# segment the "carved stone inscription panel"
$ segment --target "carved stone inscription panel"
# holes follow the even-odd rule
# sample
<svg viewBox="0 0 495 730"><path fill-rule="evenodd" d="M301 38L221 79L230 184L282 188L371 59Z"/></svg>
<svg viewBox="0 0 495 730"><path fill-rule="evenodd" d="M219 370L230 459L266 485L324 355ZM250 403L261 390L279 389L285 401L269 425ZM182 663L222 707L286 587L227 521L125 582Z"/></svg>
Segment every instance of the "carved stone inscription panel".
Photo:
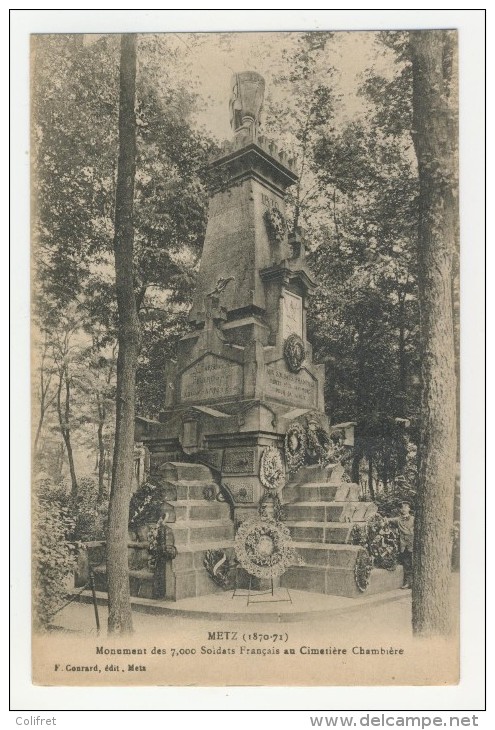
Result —
<svg viewBox="0 0 495 730"><path fill-rule="evenodd" d="M285 290L283 297L283 339L285 339L291 334L296 334L302 338L302 298Z"/></svg>
<svg viewBox="0 0 495 730"><path fill-rule="evenodd" d="M255 501L255 495L254 486L252 483L245 481L238 481L234 482L230 481L225 481L221 483L230 493L235 503L249 503Z"/></svg>
<svg viewBox="0 0 495 730"><path fill-rule="evenodd" d="M222 471L224 473L254 473L255 469L255 449L240 449L225 450Z"/></svg>
<svg viewBox="0 0 495 730"><path fill-rule="evenodd" d="M211 355L207 355L194 364L182 374L180 392L182 402L197 402L216 398L233 396L242 394L243 386L243 372L242 365Z"/></svg>
<svg viewBox="0 0 495 730"><path fill-rule="evenodd" d="M310 373L303 369L296 373L292 373L287 370L284 361L279 361L266 366L265 370L266 378L265 394L279 400L287 401L291 404L309 407L317 407L317 381L312 377Z"/></svg>
<svg viewBox="0 0 495 730"><path fill-rule="evenodd" d="M182 441L182 447L190 447L197 446L198 438L198 424L196 420L189 421L185 421L183 424Z"/></svg>

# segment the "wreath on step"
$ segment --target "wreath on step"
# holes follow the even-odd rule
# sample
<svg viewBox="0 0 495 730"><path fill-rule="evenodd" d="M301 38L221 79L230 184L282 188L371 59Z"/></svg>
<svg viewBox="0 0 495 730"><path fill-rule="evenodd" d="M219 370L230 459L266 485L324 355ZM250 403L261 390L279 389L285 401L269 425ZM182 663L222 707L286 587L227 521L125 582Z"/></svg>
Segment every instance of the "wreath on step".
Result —
<svg viewBox="0 0 495 730"><path fill-rule="evenodd" d="M259 508L258 512L261 519L273 519L279 523L287 518L286 509L282 503L279 496L276 494L274 495L268 492L265 492L259 503Z"/></svg>
<svg viewBox="0 0 495 730"><path fill-rule="evenodd" d="M235 582L235 576L232 571L236 566L235 560L229 559L224 550L206 550L203 564L210 578L218 585L225 590L233 589Z"/></svg>
<svg viewBox="0 0 495 730"><path fill-rule="evenodd" d="M149 555L148 562L148 567L150 571L155 571L160 560L167 559L171 560L177 558L177 550L174 544L167 544L166 535L166 528L164 519L160 518L156 524L148 528L148 538L149 544L148 551Z"/></svg>
<svg viewBox="0 0 495 730"><path fill-rule="evenodd" d="M308 421L307 436L308 450L311 460L316 461L321 465L327 463L329 459L330 437L324 428L315 420Z"/></svg>
<svg viewBox="0 0 495 730"><path fill-rule="evenodd" d="M379 515L375 515L367 522L368 538L368 550L373 560L374 566L378 568L383 568L390 571L394 571L398 563L398 554L399 546L398 533L397 529L390 525Z"/></svg>
<svg viewBox="0 0 495 730"><path fill-rule="evenodd" d="M379 515L375 515L363 525L354 525L351 531L350 538L350 542L355 545L360 545L365 548L373 562L373 567L394 571L398 563L398 533L396 529L390 525Z"/></svg>
<svg viewBox="0 0 495 730"><path fill-rule="evenodd" d="M365 592L369 586L373 563L372 559L366 550L364 549L359 551L354 568L354 575L357 588L361 592Z"/></svg>

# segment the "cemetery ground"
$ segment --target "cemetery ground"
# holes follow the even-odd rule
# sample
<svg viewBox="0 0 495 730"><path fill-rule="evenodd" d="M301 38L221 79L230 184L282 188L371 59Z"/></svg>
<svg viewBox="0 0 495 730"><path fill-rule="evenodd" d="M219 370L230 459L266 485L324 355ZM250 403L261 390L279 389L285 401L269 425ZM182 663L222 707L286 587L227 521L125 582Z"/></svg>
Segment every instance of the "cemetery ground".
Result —
<svg viewBox="0 0 495 730"><path fill-rule="evenodd" d="M245 595L233 598L231 592L172 602L148 601L132 611L134 633L130 635L109 634L107 630L108 611L102 594L98 594L101 631L96 630L93 603L73 602L58 613L51 633L33 636L35 648L33 674L43 677L43 684L111 686L125 685L200 686L261 686L410 685L455 684L458 680L458 642L446 639L413 638L411 624L411 590L398 590L356 599L291 590L292 603L281 601L282 595L275 591L279 602L248 604ZM452 574L452 590L458 594L458 574Z"/></svg>
<svg viewBox="0 0 495 730"><path fill-rule="evenodd" d="M211 630L261 630L268 633L276 627L277 633L283 627L290 627L291 634L303 627L306 634L309 625L319 631L326 626L334 637L359 633L359 627L366 627L366 633L373 636L377 634L396 638L412 636L411 623L411 592L398 589L383 596L374 596L369 599L351 599L313 594L308 602L308 593L292 591L293 605L281 608L282 603L272 604L266 603L246 605L246 598L240 597L231 600L230 594L201 597L201 604L206 611L201 615L188 610L191 605L190 598L169 606L171 610L166 613L156 614L133 610L134 633L173 636L176 629L182 632L186 621L192 634L196 628L207 626ZM97 636L93 603L76 601L70 604L57 614L53 622L56 632L81 633ZM108 610L106 605L99 604L100 637L106 636ZM303 616L303 609L309 603L316 608ZM225 608L224 615L217 608L220 604ZM270 617L265 613L268 606L271 611ZM238 617L232 617L237 610Z"/></svg>

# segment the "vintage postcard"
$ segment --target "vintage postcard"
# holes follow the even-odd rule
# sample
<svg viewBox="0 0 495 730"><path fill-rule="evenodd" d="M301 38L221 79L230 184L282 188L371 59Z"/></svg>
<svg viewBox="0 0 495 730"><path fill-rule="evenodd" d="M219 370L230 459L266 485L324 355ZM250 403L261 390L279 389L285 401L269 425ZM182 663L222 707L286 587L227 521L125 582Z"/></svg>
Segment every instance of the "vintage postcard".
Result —
<svg viewBox="0 0 495 730"><path fill-rule="evenodd" d="M33 34L31 38L32 341L33 683L66 686L157 685L200 686L451 685L459 682L460 481L459 404L458 36L456 30L84 34Z"/></svg>

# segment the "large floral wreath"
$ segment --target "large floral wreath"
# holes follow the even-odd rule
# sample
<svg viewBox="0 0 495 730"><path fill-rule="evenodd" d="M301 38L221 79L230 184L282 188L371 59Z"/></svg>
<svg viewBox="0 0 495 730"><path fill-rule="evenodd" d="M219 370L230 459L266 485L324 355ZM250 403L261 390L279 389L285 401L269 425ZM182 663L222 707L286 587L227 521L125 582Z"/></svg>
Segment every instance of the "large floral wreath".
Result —
<svg viewBox="0 0 495 730"><path fill-rule="evenodd" d="M268 579L277 577L283 574L289 566L297 562L297 557L291 543L289 529L279 522L269 519L254 519L241 524L235 538L235 548L236 556L240 566L249 574L255 577Z"/></svg>
<svg viewBox="0 0 495 730"><path fill-rule="evenodd" d="M150 480L141 485L138 489L131 497L129 511L129 528L134 529L150 523L156 523L161 517L165 500L165 487L153 484Z"/></svg>
<svg viewBox="0 0 495 730"><path fill-rule="evenodd" d="M350 538L352 544L360 545L365 548L373 561L373 566L377 568L383 568L390 571L395 571L398 561L398 534L396 529L390 525L379 515L375 515L362 526L356 524L352 527Z"/></svg>

